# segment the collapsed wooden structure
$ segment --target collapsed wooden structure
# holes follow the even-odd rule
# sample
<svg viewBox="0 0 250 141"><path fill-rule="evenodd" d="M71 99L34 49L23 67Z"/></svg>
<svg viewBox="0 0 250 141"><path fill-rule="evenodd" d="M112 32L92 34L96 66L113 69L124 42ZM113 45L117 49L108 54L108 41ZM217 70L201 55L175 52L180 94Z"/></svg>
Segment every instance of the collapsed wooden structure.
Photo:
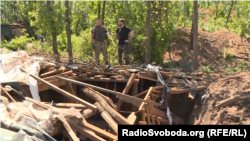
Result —
<svg viewBox="0 0 250 141"><path fill-rule="evenodd" d="M169 124L165 109L160 108L161 104L159 103L162 94L163 86L156 86L157 78L156 72L152 71L147 71L138 69L134 69L130 66L123 66L115 67L112 69L103 68L99 69L87 64L85 65L78 65L75 69L74 67L68 68L64 66L57 66L50 63L43 66L41 66L40 76L29 75L39 81L38 88L40 92L52 89L68 98L66 103L53 103L53 112L60 113L60 108L64 107L65 108L74 107L77 109L82 109L83 111L80 119L74 120L71 118L68 119L60 118L70 137L74 140L79 140L73 131L77 131L86 137L98 141L107 139L117 140L118 124L135 125L133 124L150 125L165 125ZM203 73L185 73L185 78L173 72L161 71L160 72L163 78L167 83L168 88L170 89L170 94L173 98L172 101L174 101L174 97L178 97L184 95L191 99L195 99L193 93L203 91L206 89L203 85ZM98 127L88 123L87 119L98 113L102 116L105 121L110 125L114 132L110 133ZM46 109L49 109L49 104L26 97L26 100L30 101ZM175 123L173 124L187 124L182 117L174 115ZM194 82L197 86L194 88L186 88L188 81ZM117 90L117 87L122 82L124 87L122 91ZM127 117L123 116L120 111L126 111L130 113ZM97 84L104 83L104 86L97 86L90 83L95 83ZM82 94L92 100L87 99L81 98ZM111 82L116 86L109 87ZM25 73L30 73L25 70L21 69ZM3 87L0 88L8 94ZM144 86L140 84L143 82ZM182 114L186 114L188 110L187 111Z"/></svg>

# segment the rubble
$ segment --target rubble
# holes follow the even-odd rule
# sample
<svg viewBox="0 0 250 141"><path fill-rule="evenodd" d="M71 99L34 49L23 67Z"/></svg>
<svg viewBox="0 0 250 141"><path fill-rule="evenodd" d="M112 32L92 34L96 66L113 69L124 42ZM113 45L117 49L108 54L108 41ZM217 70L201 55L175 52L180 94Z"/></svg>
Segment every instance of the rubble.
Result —
<svg viewBox="0 0 250 141"><path fill-rule="evenodd" d="M4 58L6 60L15 58L20 64L13 65L6 71L1 71L2 75L7 75L26 76L21 79L18 77L7 79L5 76L1 86L1 116L5 119L0 122L6 125L5 129L11 130L17 132L21 132L40 140L55 140L56 136L61 134L75 141L79 141L81 137L99 141L104 140L117 140L118 124L136 125L134 124L150 125L188 124L187 123L190 112L193 108L195 101L202 98L206 93L206 87L203 86L203 78L204 74L200 72L193 73L189 72L178 72L168 71L157 66L148 65L147 68L130 66L97 66L92 63L80 63L68 65L64 65L56 63L52 63L45 59L30 57L26 55L17 56ZM90 119L98 116L99 114L110 128L111 127L109 131L92 123ZM12 130L12 124L21 124L14 130ZM35 66L37 72L31 71L35 64L39 64L39 66ZM44 92L53 90L53 93L45 94ZM3 66L0 70L4 70L7 66ZM57 98L52 97L57 94ZM58 98L65 99L59 101ZM34 62L28 64L26 62Z"/></svg>

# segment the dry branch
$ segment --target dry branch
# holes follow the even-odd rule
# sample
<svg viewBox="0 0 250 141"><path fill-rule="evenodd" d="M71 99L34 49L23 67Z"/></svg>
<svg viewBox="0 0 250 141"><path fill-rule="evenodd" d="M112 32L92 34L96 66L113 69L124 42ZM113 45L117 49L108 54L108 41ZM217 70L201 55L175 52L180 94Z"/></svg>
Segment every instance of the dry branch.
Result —
<svg viewBox="0 0 250 141"><path fill-rule="evenodd" d="M96 91L92 89L87 88L86 87L83 91L85 95L86 95L94 100L100 104L109 114L121 124L129 124L127 120L121 115L110 106L102 96L98 95Z"/></svg>

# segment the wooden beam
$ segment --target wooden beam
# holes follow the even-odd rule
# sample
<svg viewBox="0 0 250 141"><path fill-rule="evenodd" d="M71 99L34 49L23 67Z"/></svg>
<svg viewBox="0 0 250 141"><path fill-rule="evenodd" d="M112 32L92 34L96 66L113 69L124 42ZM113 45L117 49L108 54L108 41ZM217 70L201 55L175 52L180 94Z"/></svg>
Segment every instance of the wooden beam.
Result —
<svg viewBox="0 0 250 141"><path fill-rule="evenodd" d="M105 140L104 139L100 137L95 134L94 134L89 130L83 128L71 121L69 121L70 127L71 125L73 129L74 129L88 138L94 141L107 141Z"/></svg>
<svg viewBox="0 0 250 141"><path fill-rule="evenodd" d="M60 93L65 96L75 101L80 103L93 110L97 110L97 107L94 105L86 101L82 100L82 99L75 96L71 94L66 91L61 89L50 83L32 74L28 73L28 74L37 80L42 82L48 86L51 87L51 88L59 93ZM21 70L27 73L26 71L20 68L20 70Z"/></svg>
<svg viewBox="0 0 250 141"><path fill-rule="evenodd" d="M39 92L44 91L51 89L52 88L47 85L43 83L39 83L38 86L38 88ZM65 86L66 85L66 81L60 81L57 79L58 80L50 81L50 83L58 87Z"/></svg>
<svg viewBox="0 0 250 141"><path fill-rule="evenodd" d="M1 88L10 99L14 102L16 102L16 100L5 90L6 89L2 87L2 86L1 84Z"/></svg>
<svg viewBox="0 0 250 141"><path fill-rule="evenodd" d="M99 82L110 82L123 83L127 83L128 81L128 79L116 79L116 80L108 78L94 79L94 77L88 77L80 78L76 77L76 80L80 81L84 81ZM134 83L139 83L139 79L136 79L135 78Z"/></svg>
<svg viewBox="0 0 250 141"><path fill-rule="evenodd" d="M149 91L148 91L146 96L145 96L144 100L148 99L147 98L150 94L153 89L153 87L150 87ZM144 106L144 104L146 103L142 102L139 107L138 111L141 111Z"/></svg>
<svg viewBox="0 0 250 141"><path fill-rule="evenodd" d="M125 101L131 101L144 102L152 104L156 106L160 106L160 104L158 103L154 103L156 102L149 101L142 99L127 95L125 95L119 92L114 91L99 87L89 84L81 82L66 78L62 77L60 77L58 76L59 79L69 81L76 84L86 87L88 87L104 92L116 95L119 95L119 99L121 99Z"/></svg>
<svg viewBox="0 0 250 141"><path fill-rule="evenodd" d="M93 125L89 123L85 120L83 122L84 127L85 127L90 130L93 131L98 135L109 138L113 140L117 140L117 136L114 135L102 129L100 129L100 128ZM78 122L77 124L79 124Z"/></svg>
<svg viewBox="0 0 250 141"><path fill-rule="evenodd" d="M117 135L118 133L118 125L112 118L108 113L108 112L105 111L97 101L95 104L97 106L98 110L101 114L101 115L103 118L110 126L116 133Z"/></svg>
<svg viewBox="0 0 250 141"><path fill-rule="evenodd" d="M129 91L134 81L135 77L135 73L133 73L130 77L128 81L126 86L125 87L122 93L123 94L127 94ZM117 109L120 109L120 105L121 106L123 101L119 99L117 103ZM117 95L117 98L119 98L119 95Z"/></svg>
<svg viewBox="0 0 250 141"><path fill-rule="evenodd" d="M80 140L75 134L66 120L64 116L58 116L57 118L61 121L66 130L72 139L74 141L80 141Z"/></svg>

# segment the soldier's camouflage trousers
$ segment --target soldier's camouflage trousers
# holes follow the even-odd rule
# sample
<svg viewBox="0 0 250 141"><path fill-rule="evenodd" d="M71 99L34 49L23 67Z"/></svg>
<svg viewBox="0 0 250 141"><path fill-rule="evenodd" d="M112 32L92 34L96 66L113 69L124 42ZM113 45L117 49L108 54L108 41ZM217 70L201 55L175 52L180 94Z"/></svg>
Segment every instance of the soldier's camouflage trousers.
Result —
<svg viewBox="0 0 250 141"><path fill-rule="evenodd" d="M108 57L107 59L108 56L107 51L107 47L105 42L94 41L96 42L93 44L93 48L95 51L95 63L98 64L100 63L100 58L99 60L100 53L101 51L103 55L103 59L106 65L107 63L108 65Z"/></svg>

